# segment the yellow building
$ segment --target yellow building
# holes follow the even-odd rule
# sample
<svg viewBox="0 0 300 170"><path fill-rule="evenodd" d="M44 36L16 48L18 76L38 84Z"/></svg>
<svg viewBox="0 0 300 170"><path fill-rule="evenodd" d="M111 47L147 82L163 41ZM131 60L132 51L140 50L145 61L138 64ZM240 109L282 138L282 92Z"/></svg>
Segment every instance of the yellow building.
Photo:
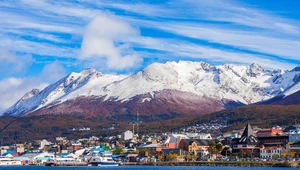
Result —
<svg viewBox="0 0 300 170"><path fill-rule="evenodd" d="M202 149L207 150L208 147L209 149L209 141L210 141L212 140L202 139L182 139L179 143L179 148L187 151L191 153L192 153L196 154L198 150Z"/></svg>

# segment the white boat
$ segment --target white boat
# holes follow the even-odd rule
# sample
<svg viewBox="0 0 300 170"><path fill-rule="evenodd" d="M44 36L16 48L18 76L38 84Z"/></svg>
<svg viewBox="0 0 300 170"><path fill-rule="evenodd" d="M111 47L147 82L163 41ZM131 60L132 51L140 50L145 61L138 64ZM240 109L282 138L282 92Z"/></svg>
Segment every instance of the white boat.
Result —
<svg viewBox="0 0 300 170"><path fill-rule="evenodd" d="M95 153L94 152L90 160L89 161L88 166L119 166L119 164L115 161L114 161L112 157L112 153L110 152L103 152L99 154Z"/></svg>
<svg viewBox="0 0 300 170"><path fill-rule="evenodd" d="M0 157L0 166L18 166L22 165L22 162L17 160L13 160L12 158L6 157Z"/></svg>

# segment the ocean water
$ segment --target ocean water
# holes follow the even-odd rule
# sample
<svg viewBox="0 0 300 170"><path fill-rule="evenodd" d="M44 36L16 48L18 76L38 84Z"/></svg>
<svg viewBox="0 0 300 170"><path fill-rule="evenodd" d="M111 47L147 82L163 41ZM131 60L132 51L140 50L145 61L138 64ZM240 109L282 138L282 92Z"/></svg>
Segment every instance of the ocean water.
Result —
<svg viewBox="0 0 300 170"><path fill-rule="evenodd" d="M281 168L261 167L224 167L220 166L216 167L200 166L129 166L109 167L57 167L37 166L0 166L0 170L91 170L95 169L114 170L287 170L287 168Z"/></svg>

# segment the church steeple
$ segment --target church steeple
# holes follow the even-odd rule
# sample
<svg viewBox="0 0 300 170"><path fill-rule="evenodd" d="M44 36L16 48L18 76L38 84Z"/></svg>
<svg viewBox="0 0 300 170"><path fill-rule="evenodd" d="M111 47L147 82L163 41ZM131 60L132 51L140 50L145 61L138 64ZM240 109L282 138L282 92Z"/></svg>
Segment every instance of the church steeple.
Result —
<svg viewBox="0 0 300 170"><path fill-rule="evenodd" d="M242 135L242 137L248 137L252 135L254 136L254 134L250 124L248 122L247 124L244 131Z"/></svg>
<svg viewBox="0 0 300 170"><path fill-rule="evenodd" d="M248 122L243 133L239 141L237 142L240 144L255 145L259 143L258 140L254 134L250 124Z"/></svg>

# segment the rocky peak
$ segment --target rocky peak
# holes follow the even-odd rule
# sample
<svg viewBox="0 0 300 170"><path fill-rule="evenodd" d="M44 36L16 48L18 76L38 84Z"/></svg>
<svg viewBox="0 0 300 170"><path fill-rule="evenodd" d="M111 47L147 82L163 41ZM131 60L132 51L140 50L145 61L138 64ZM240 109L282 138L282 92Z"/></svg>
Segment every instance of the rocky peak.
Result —
<svg viewBox="0 0 300 170"><path fill-rule="evenodd" d="M26 100L32 97L40 92L40 90L38 89L32 89L32 90L24 95L21 99Z"/></svg>
<svg viewBox="0 0 300 170"><path fill-rule="evenodd" d="M250 65L249 68L249 73L248 71L249 76L254 77L256 77L262 74L263 71L264 73L264 69L259 65L255 63L254 63Z"/></svg>
<svg viewBox="0 0 300 170"><path fill-rule="evenodd" d="M300 66L298 66L293 69L290 71L295 71L296 72L300 71Z"/></svg>
<svg viewBox="0 0 300 170"><path fill-rule="evenodd" d="M16 104L17 105L18 105L27 100L38 94L40 91L39 89L32 89L32 90L26 93Z"/></svg>
<svg viewBox="0 0 300 170"><path fill-rule="evenodd" d="M92 68L87 68L83 70L80 72L80 73L84 75L87 75L98 72L94 69Z"/></svg>

